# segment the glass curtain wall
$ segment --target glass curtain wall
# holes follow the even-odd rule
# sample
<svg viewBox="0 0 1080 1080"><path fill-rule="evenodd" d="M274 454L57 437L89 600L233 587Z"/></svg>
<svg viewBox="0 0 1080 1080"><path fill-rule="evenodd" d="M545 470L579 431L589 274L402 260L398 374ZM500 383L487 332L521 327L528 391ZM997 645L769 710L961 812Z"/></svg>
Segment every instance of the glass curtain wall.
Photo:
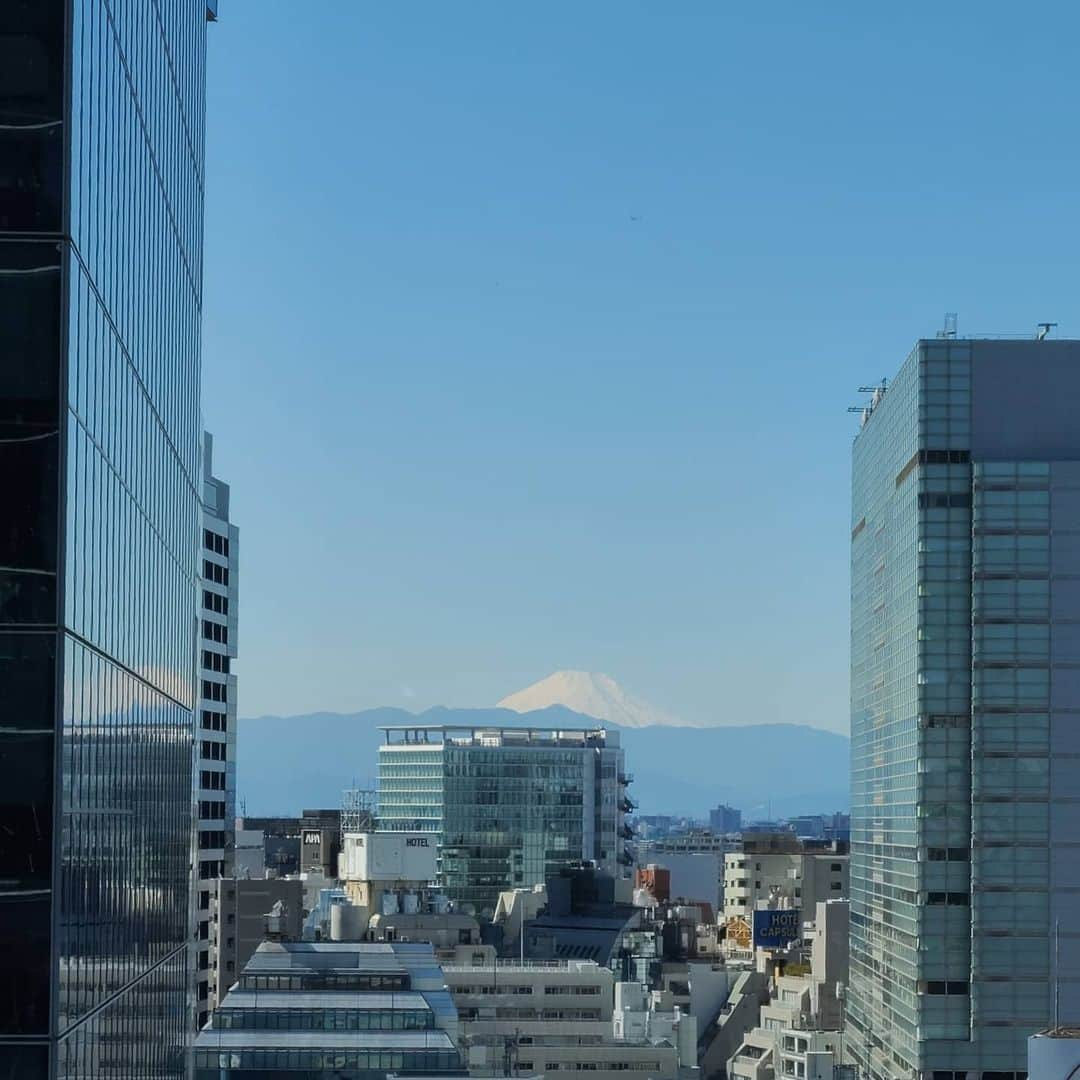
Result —
<svg viewBox="0 0 1080 1080"><path fill-rule="evenodd" d="M102 0L13 0L0 6L0 471L7 486L0 539L0 870L5 882L0 924L0 1074L32 1067L33 1076L182 1076L187 982L199 439L199 316L201 308L205 3L110 5Z"/></svg>

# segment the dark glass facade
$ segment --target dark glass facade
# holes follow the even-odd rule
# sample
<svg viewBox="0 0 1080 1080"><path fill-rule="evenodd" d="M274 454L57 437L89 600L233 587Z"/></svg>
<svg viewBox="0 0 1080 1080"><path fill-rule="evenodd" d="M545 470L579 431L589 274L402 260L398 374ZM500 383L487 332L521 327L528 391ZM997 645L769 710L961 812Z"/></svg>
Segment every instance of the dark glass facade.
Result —
<svg viewBox="0 0 1080 1080"><path fill-rule="evenodd" d="M182 1076L188 1004L188 941L199 514L201 268L206 6L193 0L120 5L108 0L9 0L0 7L0 471L5 493L0 519L0 1077Z"/></svg>

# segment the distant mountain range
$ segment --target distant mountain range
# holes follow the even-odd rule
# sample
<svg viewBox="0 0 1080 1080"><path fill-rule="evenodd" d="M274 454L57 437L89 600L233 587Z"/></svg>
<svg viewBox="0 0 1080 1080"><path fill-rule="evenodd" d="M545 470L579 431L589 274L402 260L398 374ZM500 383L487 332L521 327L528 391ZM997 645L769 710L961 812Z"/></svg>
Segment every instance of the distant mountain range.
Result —
<svg viewBox="0 0 1080 1080"><path fill-rule="evenodd" d="M698 728L663 725L641 726L632 719L629 727L607 719L603 726L619 731L628 770L636 778L629 791L641 814L707 815L708 809L722 802L739 808L751 819L848 809L849 741L845 736L797 724L782 723ZM417 715L398 708L379 708L352 714L318 713L286 717L266 716L238 721L238 812L252 815L295 814L305 807L335 807L348 786L374 787L381 726L424 723L480 726L595 727L597 719L558 705L526 712L506 708L478 709L435 708Z"/></svg>

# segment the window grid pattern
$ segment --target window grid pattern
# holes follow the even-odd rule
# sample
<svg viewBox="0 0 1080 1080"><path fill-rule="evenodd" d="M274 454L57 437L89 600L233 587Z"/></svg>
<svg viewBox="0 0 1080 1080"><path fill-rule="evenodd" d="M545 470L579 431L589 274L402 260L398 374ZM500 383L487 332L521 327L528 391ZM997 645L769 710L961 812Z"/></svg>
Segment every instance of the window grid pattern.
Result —
<svg viewBox="0 0 1080 1080"><path fill-rule="evenodd" d="M926 906L923 875L926 846L967 848L970 841L970 620L971 588L970 343L941 341L919 343L857 437L853 454L852 581L852 730L851 989L847 1012L856 1059L868 1076L883 1077L920 1069L922 1040L966 1033L969 1000L965 994L944 1004L929 993L928 971L935 970L934 985L966 986L969 964L967 933L953 934L939 919L967 920L967 907ZM933 890L957 895L969 891L967 864L948 865L950 879Z"/></svg>

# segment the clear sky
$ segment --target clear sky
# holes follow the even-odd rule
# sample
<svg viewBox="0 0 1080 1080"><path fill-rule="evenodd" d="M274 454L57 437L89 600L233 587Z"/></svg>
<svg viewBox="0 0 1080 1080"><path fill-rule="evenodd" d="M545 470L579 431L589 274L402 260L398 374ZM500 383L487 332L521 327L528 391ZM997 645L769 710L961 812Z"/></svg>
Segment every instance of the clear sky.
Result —
<svg viewBox="0 0 1080 1080"><path fill-rule="evenodd" d="M1028 330L1044 319L1080 335L1078 277L1077 5L993 3L831 4L549 0L546 4L221 0L221 22L210 28L203 408L241 532L240 711L245 715L395 706L487 705L560 667L600 670L671 713L721 723L792 721L847 730L849 459L858 386L893 374L918 336L931 336L953 310L962 333Z"/></svg>

